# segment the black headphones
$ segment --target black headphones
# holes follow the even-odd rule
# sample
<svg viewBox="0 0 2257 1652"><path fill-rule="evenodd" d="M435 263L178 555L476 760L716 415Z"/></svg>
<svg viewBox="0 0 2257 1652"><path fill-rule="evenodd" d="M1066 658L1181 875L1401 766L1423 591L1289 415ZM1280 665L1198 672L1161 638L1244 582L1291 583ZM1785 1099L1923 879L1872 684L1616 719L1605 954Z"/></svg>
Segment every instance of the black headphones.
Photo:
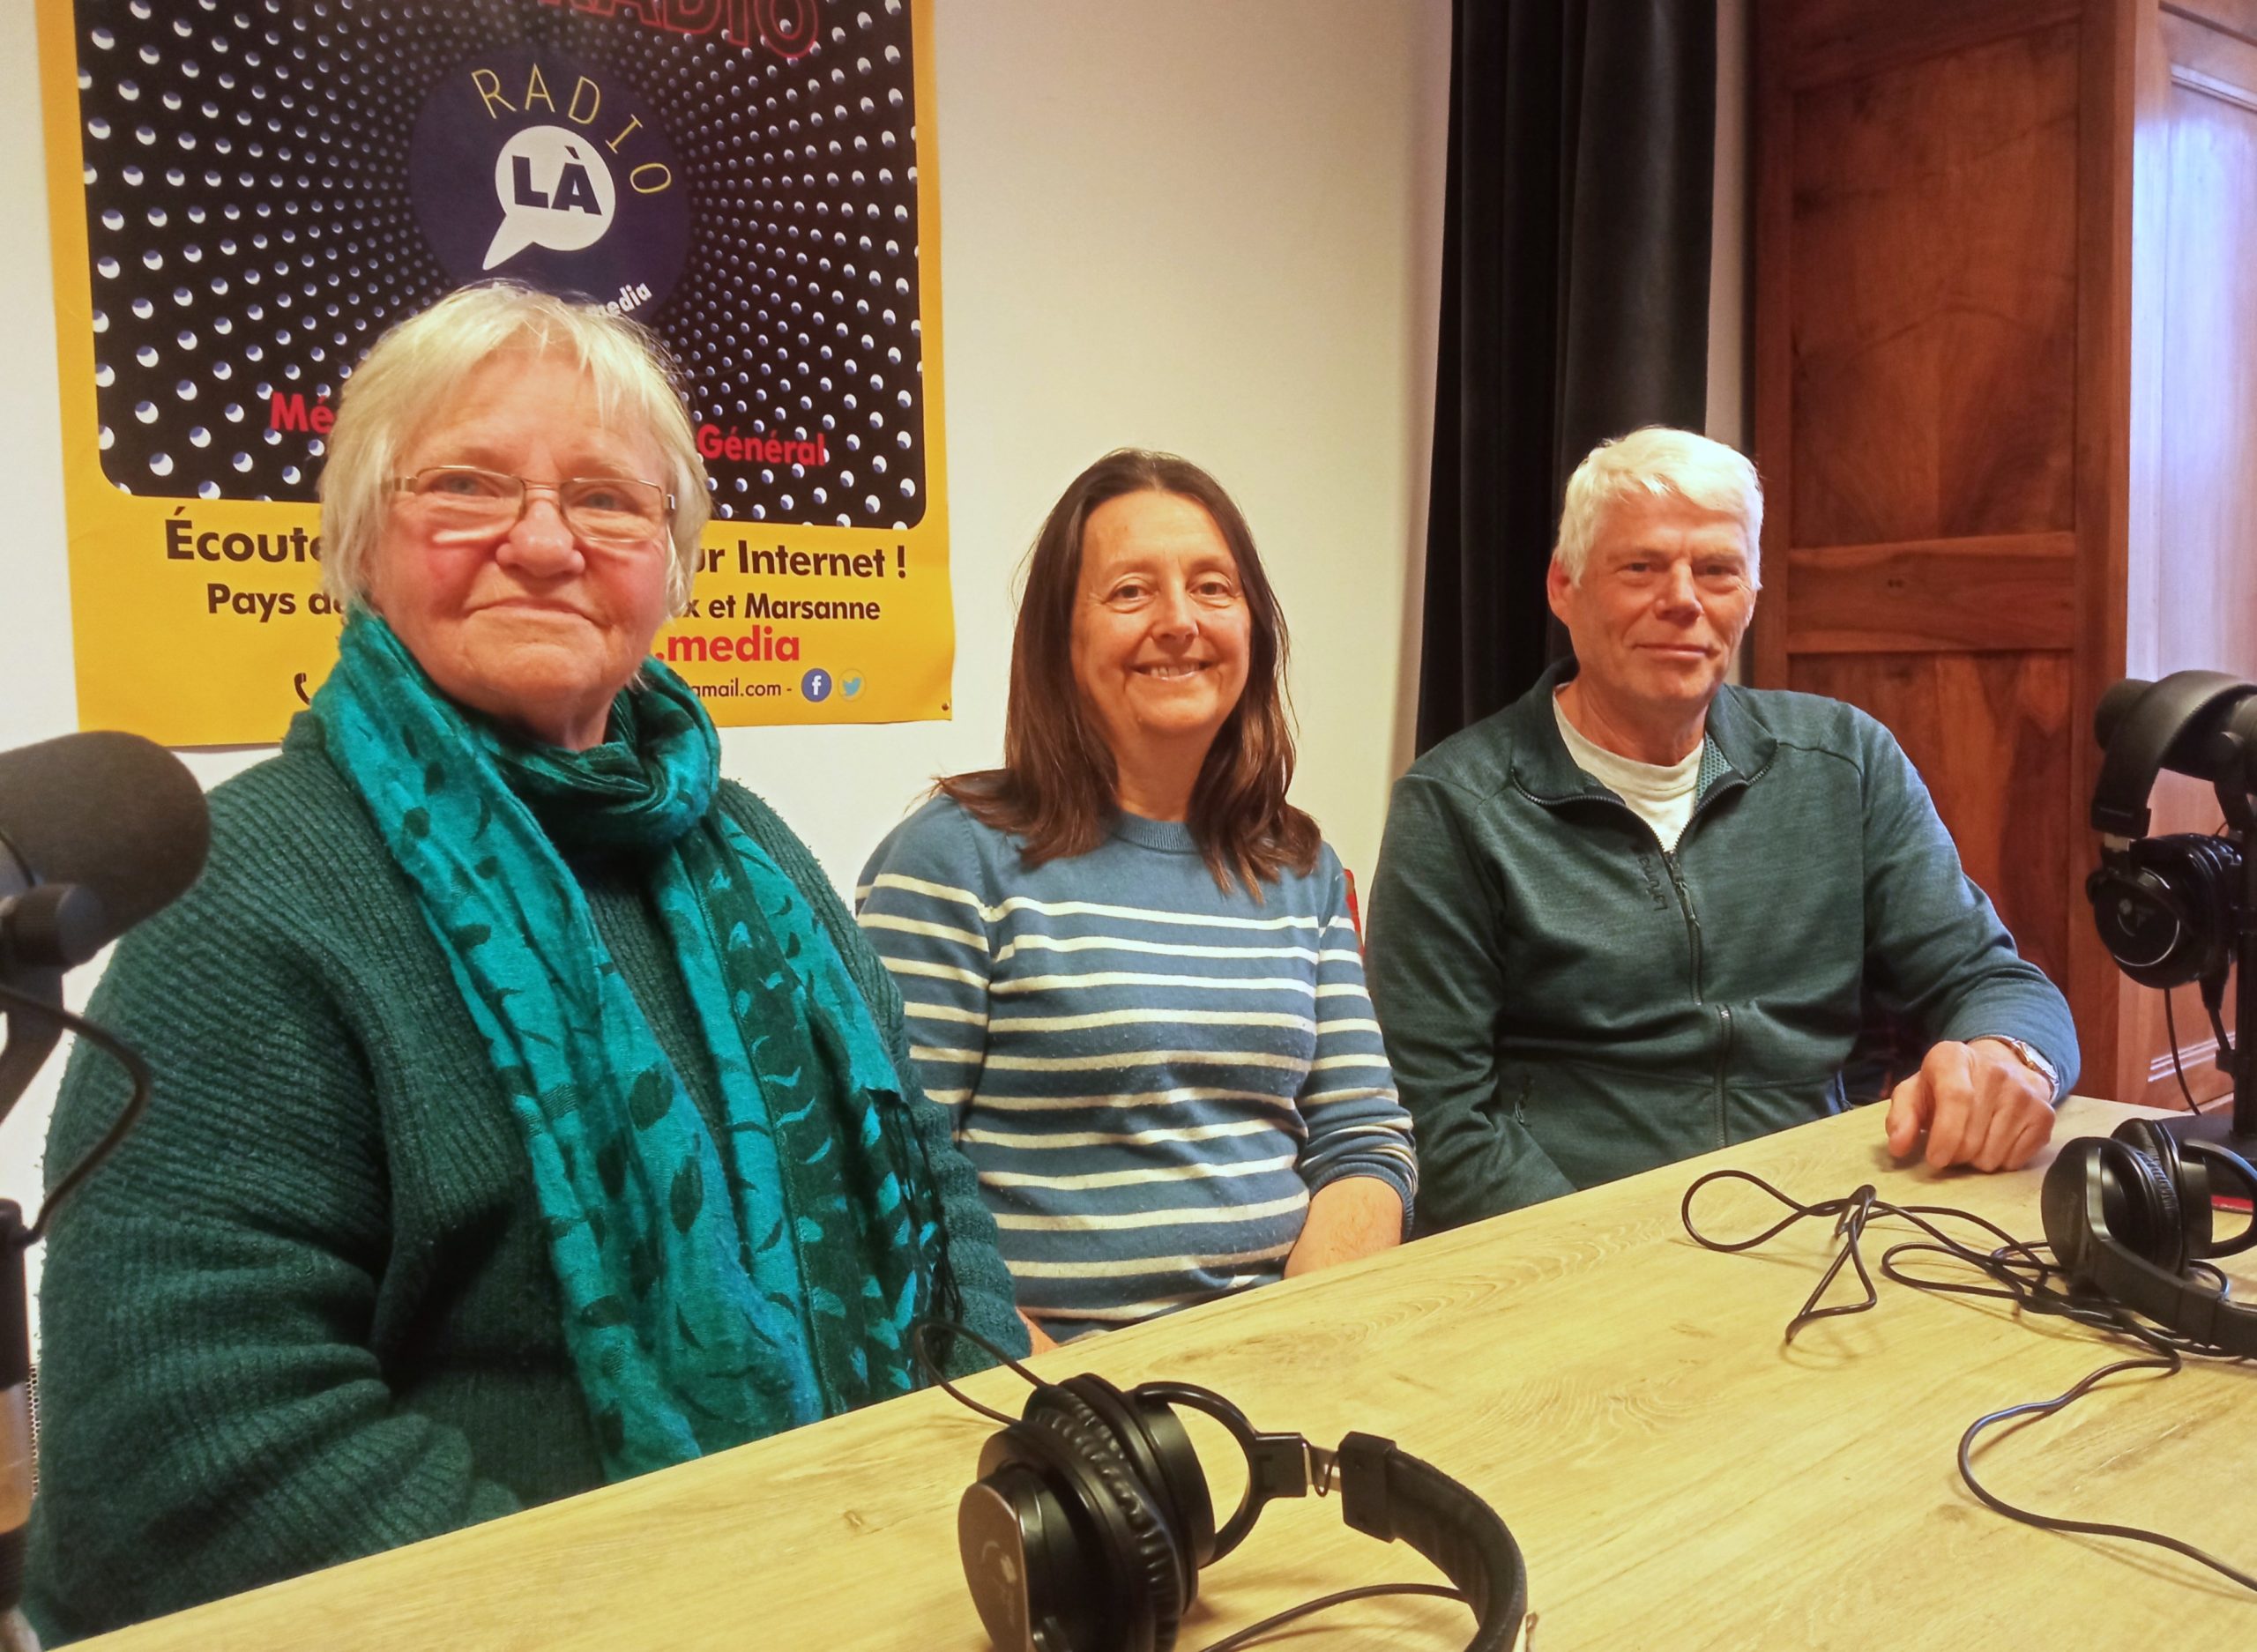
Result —
<svg viewBox="0 0 2257 1652"><path fill-rule="evenodd" d="M1505 1652L1526 1611L1526 1572L1517 1544L1499 1515L1467 1488L1383 1439L1352 1432L1331 1453L1298 1434L1258 1432L1233 1403L1206 1388L1174 1382L1144 1383L1125 1392L1091 1373L1047 1384L1009 1362L1036 1384L1019 1418L989 1439L980 1455L980 1477L960 1499L958 1529L962 1560L977 1609L994 1644L1005 1652L1171 1652L1182 1615L1196 1596L1199 1571L1234 1550L1270 1500L1339 1489L1347 1525L1387 1541L1403 1540L1430 1559L1466 1597L1479 1622L1468 1652ZM1176 1406L1201 1412L1225 1428L1248 1457L1248 1488L1238 1511L1218 1530L1206 1480Z"/></svg>
<svg viewBox="0 0 2257 1652"><path fill-rule="evenodd" d="M2104 846L2101 867L2089 876L2086 888L2104 946L2129 979L2159 990L2200 982L2223 982L2233 958L2243 858L2240 849L2228 839L2189 833L2138 838L2122 846Z"/></svg>
<svg viewBox="0 0 2257 1652"><path fill-rule="evenodd" d="M2190 833L2149 837L2149 799L2159 770L2167 768L2215 781L2222 806L2238 837L2257 827L2248 803L2249 765L2257 748L2257 686L2215 671L2181 671L2153 682L2127 679L2104 693L2094 722L2104 754L2090 809L2091 825L2104 836L2101 866L2086 882L2103 944L2130 979L2161 990L2201 981L2209 992L2221 992L2232 957L2244 852L2233 839Z"/></svg>
<svg viewBox="0 0 2257 1652"><path fill-rule="evenodd" d="M2231 1302L2223 1276L2214 1268L2191 1271L2189 1264L2239 1253L2257 1244L2257 1218L2231 1240L2218 1240L2212 1224L2212 1174L2222 1170L2257 1201L2257 1167L2222 1145L2198 1140L2183 1143L2153 1120L2132 1119L2119 1126L2111 1137L2075 1139L2065 1144L2046 1172L2041 1191L2041 1215L2047 1240L2071 1287L2096 1292L2153 1322L2233 1357L2257 1356L2257 1309Z"/></svg>

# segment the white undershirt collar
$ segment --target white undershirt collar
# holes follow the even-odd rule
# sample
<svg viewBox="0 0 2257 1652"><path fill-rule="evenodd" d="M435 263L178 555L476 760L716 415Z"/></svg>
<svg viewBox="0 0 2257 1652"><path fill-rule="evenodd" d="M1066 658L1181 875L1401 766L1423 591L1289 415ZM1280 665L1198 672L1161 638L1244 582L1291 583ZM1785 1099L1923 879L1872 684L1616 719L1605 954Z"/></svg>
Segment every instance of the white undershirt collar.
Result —
<svg viewBox="0 0 2257 1652"><path fill-rule="evenodd" d="M1705 746L1705 737L1682 759L1671 765L1648 764L1613 753L1589 740L1572 724L1556 690L1552 702L1555 720L1570 757L1579 769L1617 794L1628 807L1652 827L1665 853L1673 851L1695 807Z"/></svg>

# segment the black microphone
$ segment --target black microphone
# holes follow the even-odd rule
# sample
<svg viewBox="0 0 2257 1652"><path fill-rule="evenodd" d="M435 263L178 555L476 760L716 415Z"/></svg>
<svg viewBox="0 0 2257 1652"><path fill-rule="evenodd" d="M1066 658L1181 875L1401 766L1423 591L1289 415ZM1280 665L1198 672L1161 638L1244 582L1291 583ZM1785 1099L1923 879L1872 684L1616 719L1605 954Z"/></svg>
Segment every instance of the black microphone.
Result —
<svg viewBox="0 0 2257 1652"><path fill-rule="evenodd" d="M163 748L134 734L89 731L0 753L0 968L67 969L86 961L108 942L184 893L200 873L209 845L209 816L202 790L185 765Z"/></svg>
<svg viewBox="0 0 2257 1652"><path fill-rule="evenodd" d="M62 974L184 892L200 873L209 845L209 815L202 788L177 757L152 741L125 733L89 731L0 753L0 986L15 990L0 1009L0 1118L12 1106L60 1038L62 1009Z"/></svg>
<svg viewBox="0 0 2257 1652"><path fill-rule="evenodd" d="M147 1069L115 1038L62 1008L62 974L184 893L201 872L209 845L209 814L202 789L180 760L152 741L123 733L93 732L66 736L0 754L0 1117L12 1106L68 1026L105 1047L124 1063L134 1086L129 1104L91 1153L55 1183L38 1223L27 1227L13 1201L0 1201L0 1648L37 1644L20 1614L26 1531L33 1494L27 1319L23 1252L42 1235L51 1215L139 1117L149 1090Z"/></svg>

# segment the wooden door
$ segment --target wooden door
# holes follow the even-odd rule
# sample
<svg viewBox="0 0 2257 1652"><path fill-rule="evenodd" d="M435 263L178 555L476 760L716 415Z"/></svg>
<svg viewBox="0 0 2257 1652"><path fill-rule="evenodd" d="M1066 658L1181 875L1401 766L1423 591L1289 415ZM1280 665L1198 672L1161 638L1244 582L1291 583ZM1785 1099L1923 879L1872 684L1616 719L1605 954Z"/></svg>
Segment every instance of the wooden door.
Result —
<svg viewBox="0 0 2257 1652"><path fill-rule="evenodd" d="M1756 681L1830 694L1864 706L1892 727L1926 778L1970 874L1989 891L2026 953L2065 987L2085 1047L2082 1090L2127 1100L2177 1103L2160 996L2127 983L2099 947L2082 889L2099 849L2087 816L2099 754L2089 731L2099 693L2119 678L2199 666L2257 675L2257 0L1760 0L1756 18L1756 431L1770 502L1754 665ZM2199 1098L2227 1089L2192 992L2176 1006L2189 1078ZM2168 779L2158 791L2157 830L2210 830L2218 811L2200 786Z"/></svg>
<svg viewBox="0 0 2257 1652"><path fill-rule="evenodd" d="M2080 415L2091 371L2080 343L2095 299L2085 102L2114 41L2085 0L1776 0L1757 11L1756 440L1769 495L1754 664L1756 681L1839 696L1888 725L1925 778L1971 876L1989 892L2024 953L2065 986L2072 986L2082 918L2071 800L2078 776L2079 565L2101 553L2107 514L2081 467Z"/></svg>

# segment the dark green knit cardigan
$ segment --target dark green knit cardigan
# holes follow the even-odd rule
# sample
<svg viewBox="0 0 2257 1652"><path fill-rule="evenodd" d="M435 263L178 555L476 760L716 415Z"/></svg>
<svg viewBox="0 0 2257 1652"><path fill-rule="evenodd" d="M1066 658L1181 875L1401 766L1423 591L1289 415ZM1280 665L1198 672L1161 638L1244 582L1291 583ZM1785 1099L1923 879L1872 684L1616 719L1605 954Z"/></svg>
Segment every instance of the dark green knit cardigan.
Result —
<svg viewBox="0 0 2257 1652"><path fill-rule="evenodd" d="M303 713L277 756L213 791L210 869L189 896L123 940L90 1010L148 1058L157 1079L148 1115L55 1224L41 1285L40 1489L32 1532L29 1596L34 1623L50 1641L92 1633L600 1485L600 1456L560 1327L558 1299L519 1128L408 884ZM808 897L890 1043L940 1186L968 1325L1009 1349L1025 1348L992 1224L942 1114L917 1090L897 990L806 848L763 802L726 783L718 800ZM574 867L618 966L709 1120L719 1115L715 1081L679 975L636 867L615 860ZM96 1140L126 1093L113 1065L81 1045L66 1072L47 1149L50 1179Z"/></svg>

